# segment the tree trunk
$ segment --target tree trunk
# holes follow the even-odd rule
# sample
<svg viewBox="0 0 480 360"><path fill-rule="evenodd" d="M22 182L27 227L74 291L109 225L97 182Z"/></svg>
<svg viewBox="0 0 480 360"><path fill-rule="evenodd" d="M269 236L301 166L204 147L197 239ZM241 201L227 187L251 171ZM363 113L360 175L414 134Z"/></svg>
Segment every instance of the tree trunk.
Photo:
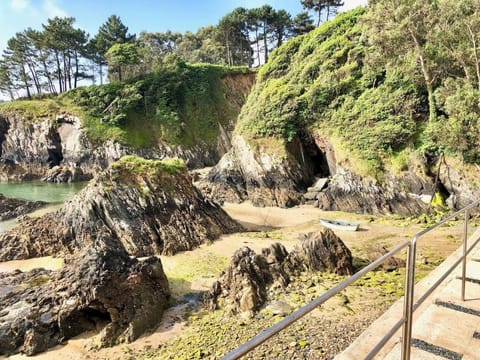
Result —
<svg viewBox="0 0 480 360"><path fill-rule="evenodd" d="M267 28L268 24L267 23L267 19L264 20L263 30L263 34L264 50L264 63L267 63L268 57L268 50L267 33Z"/></svg>
<svg viewBox="0 0 480 360"><path fill-rule="evenodd" d="M480 61L478 53L478 49L476 39L475 33L474 32L469 24L466 24L467 28L469 32L471 41L472 42L473 50L475 61L475 65L477 80L477 86L480 91Z"/></svg>
<svg viewBox="0 0 480 360"><path fill-rule="evenodd" d="M256 40L255 38L256 43L257 53L257 66L260 66L260 50L259 39L258 26L256 26L255 30L256 36Z"/></svg>
<svg viewBox="0 0 480 360"><path fill-rule="evenodd" d="M435 100L433 87L431 83L427 83L428 100L429 108L429 122L432 123L436 120L436 105Z"/></svg>
<svg viewBox="0 0 480 360"><path fill-rule="evenodd" d="M74 88L77 88L77 84L79 73L79 64L78 53L79 52L75 51L75 64L74 81Z"/></svg>
<svg viewBox="0 0 480 360"><path fill-rule="evenodd" d="M103 66L101 61L100 60L99 67L100 83L100 85L103 85Z"/></svg>
<svg viewBox="0 0 480 360"><path fill-rule="evenodd" d="M21 73L24 83L27 94L28 99L31 99L31 93L30 88L28 82L27 74L25 70L23 63L21 66L22 68Z"/></svg>
<svg viewBox="0 0 480 360"><path fill-rule="evenodd" d="M55 55L55 56L57 64L57 72L59 87L59 93L61 93L63 92L62 79L61 68L59 56L58 52L56 50Z"/></svg>
<svg viewBox="0 0 480 360"><path fill-rule="evenodd" d="M428 66L424 57L423 49L420 44L417 38L411 30L409 29L412 38L415 44L417 54L421 69L425 82L428 94L429 112L429 122L434 122L436 119L436 108L433 85L434 80L429 71Z"/></svg>

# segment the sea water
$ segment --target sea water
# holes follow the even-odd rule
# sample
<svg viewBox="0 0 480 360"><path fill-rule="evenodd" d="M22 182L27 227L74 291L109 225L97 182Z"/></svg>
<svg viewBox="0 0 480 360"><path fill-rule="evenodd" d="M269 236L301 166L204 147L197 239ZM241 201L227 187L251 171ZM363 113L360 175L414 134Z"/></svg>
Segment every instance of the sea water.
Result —
<svg viewBox="0 0 480 360"><path fill-rule="evenodd" d="M77 193L87 184L86 182L72 183L65 183L59 184L37 181L27 181L29 182L0 183L0 193L8 197L33 201L43 201L48 203L48 204L28 215L31 216L40 216L47 212L54 211L61 207L64 202L70 199ZM19 222L15 219L4 221L0 221L0 232L7 230L13 227Z"/></svg>

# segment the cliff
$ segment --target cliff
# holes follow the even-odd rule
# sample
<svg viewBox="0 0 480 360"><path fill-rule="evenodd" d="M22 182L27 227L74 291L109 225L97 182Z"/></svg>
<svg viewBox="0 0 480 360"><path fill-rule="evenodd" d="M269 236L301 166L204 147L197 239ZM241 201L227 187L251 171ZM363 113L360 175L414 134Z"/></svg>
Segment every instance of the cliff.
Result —
<svg viewBox="0 0 480 360"><path fill-rule="evenodd" d="M365 10L357 9L347 13L339 14L333 21L327 22L308 34L290 40L274 52L267 63L259 71L256 82L241 112L232 140L232 148L211 171L201 186L206 193L227 201L242 201L248 199L260 206L290 206L308 201L323 209L378 214L396 213L406 215L422 213L429 207L419 199L424 195L432 195L432 191L440 192L446 198L455 195L450 190L456 187L439 185L434 189L435 165L439 158L437 153L430 150L433 144L438 148L443 146L435 136L438 132L424 130L429 127L425 93L412 77L404 76L397 68L372 64L367 54L371 51L366 40L365 24L360 22ZM462 182L462 188L474 194L473 185Z"/></svg>
<svg viewBox="0 0 480 360"><path fill-rule="evenodd" d="M152 159L161 159L167 157L178 157L184 160L190 169L214 165L229 150L231 135L235 126L238 114L255 80L255 74L241 70L228 70L218 66L202 66L186 65L183 70L166 70L161 74L152 74L133 84L113 84L80 88L56 98L30 101L20 100L0 105L0 180L19 180L33 178L43 178L47 181L60 182L86 180L121 157L130 154ZM135 102L127 107L117 106L125 100L125 93L134 86Z"/></svg>

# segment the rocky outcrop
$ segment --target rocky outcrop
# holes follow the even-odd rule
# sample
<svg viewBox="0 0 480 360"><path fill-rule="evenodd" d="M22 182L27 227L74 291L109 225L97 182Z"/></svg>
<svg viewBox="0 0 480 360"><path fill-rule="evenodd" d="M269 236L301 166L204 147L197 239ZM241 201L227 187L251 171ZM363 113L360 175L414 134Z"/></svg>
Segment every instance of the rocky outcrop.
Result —
<svg viewBox="0 0 480 360"><path fill-rule="evenodd" d="M225 87L226 110L221 115L222 121L213 125L218 127L218 141L205 141L197 140L194 145L188 146L177 145L173 146L159 139L154 145L147 148L134 148L109 140L102 143L92 143L82 127L82 118L59 112L55 116L32 119L12 111L0 114L0 180L20 180L46 177L47 181L75 181L75 174L46 174L51 168L58 166L77 174L83 173L85 177L91 177L125 155L134 155L150 159L161 159L169 157L177 157L183 159L188 168L199 168L215 165L219 160L231 147L230 139L236 123L236 118L255 80L255 73L235 74L223 74L221 81Z"/></svg>
<svg viewBox="0 0 480 360"><path fill-rule="evenodd" d="M268 248L263 249L261 255L257 254L248 247L242 247L235 252L229 266L221 275L219 280L213 284L212 289L206 296L206 303L210 309L215 309L219 304L220 299L227 308L236 313L252 313L258 311L266 302L268 298L268 289L273 286L287 287L293 277L303 272L327 271L343 275L349 275L353 274L352 256L350 251L341 240L329 228L317 233L311 233L302 237L299 244L289 253L284 246L278 243L274 244Z"/></svg>
<svg viewBox="0 0 480 360"><path fill-rule="evenodd" d="M419 192L425 191L427 187L426 182L414 174L410 174L405 178L397 177L390 174L386 177L384 183L380 184L376 181L362 178L349 170L338 166L337 172L330 180L328 186L319 192L316 197L316 206L324 210L345 211L349 212L375 214L388 214L392 213L402 215L410 215L419 214L426 211L428 207L421 199L419 195L410 193L411 189L417 188Z"/></svg>
<svg viewBox="0 0 480 360"><path fill-rule="evenodd" d="M94 178L85 188L56 212L34 219L26 219L17 227L0 235L0 261L22 259L64 253L69 254L88 246L97 232L109 231L122 249L132 256L171 255L180 251L190 250L225 233L238 231L242 228L222 210L219 205L202 196L199 191L195 189L183 163L178 160L167 162L149 160L133 157L124 157Z"/></svg>
<svg viewBox="0 0 480 360"><path fill-rule="evenodd" d="M266 152L256 150L241 136L236 136L232 142L232 148L208 174L206 180L199 185L204 193L220 201L233 201L238 202L248 199L258 206L272 206L289 207L299 203L307 183L311 181L312 175L308 170L309 168L295 161L290 161L286 158Z"/></svg>
<svg viewBox="0 0 480 360"><path fill-rule="evenodd" d="M432 181L410 172L404 175L396 175L386 172L382 183L372 178L361 177L347 168L335 163L334 147L323 137L317 136L307 137L311 142L308 146L297 140L286 145L281 143L277 144L277 154L271 149L276 146L270 144L268 149L247 142L242 135L237 135L232 144L232 148L209 173L199 186L203 192L221 201L239 202L247 199L260 206L278 206L287 207L307 201L324 210L335 210L359 213L412 215L421 213L427 209L427 205L420 199L420 195L431 191Z"/></svg>
<svg viewBox="0 0 480 360"><path fill-rule="evenodd" d="M468 205L472 202L480 197L480 192L477 185L476 187L478 172L478 164L477 166L462 164L455 164L454 160L449 159L436 166L440 166L439 177L439 182L442 189L437 189L437 191L443 189L443 192L446 197L446 203L450 208L458 210ZM451 166L450 163L454 163Z"/></svg>
<svg viewBox="0 0 480 360"><path fill-rule="evenodd" d="M12 219L24 215L37 209L45 205L47 203L40 201L30 201L19 199L15 199L6 197L2 194L0 194L0 220L4 221L5 220Z"/></svg>
<svg viewBox="0 0 480 360"><path fill-rule="evenodd" d="M95 234L89 245L67 259L63 269L55 272L39 269L28 272L0 273L0 354L11 354L21 350L29 356L43 351L85 331L102 329L100 339L102 345L110 345L120 342L133 340L159 323L169 298L169 287L160 260L154 257L141 261L131 258L115 239L114 235L108 232L101 232Z"/></svg>
<svg viewBox="0 0 480 360"><path fill-rule="evenodd" d="M56 183L69 183L74 182L87 181L91 179L91 174L84 174L82 170L76 167L60 166L55 166L48 170L45 176L41 178L42 181Z"/></svg>
<svg viewBox="0 0 480 360"><path fill-rule="evenodd" d="M222 143L222 148L200 143L188 148L180 146L173 147L161 142L155 147L147 149L136 149L111 141L95 145L90 142L81 127L81 118L64 114L58 115L54 118L48 118L33 120L28 120L17 114L0 115L0 143L1 147L0 168L3 168L0 176L0 180L21 180L44 177L46 181L58 182L63 181L76 181L76 176L81 180L90 178L123 156L131 154L151 159L160 159L168 157L178 157L183 159L189 168L194 168L214 165L223 153L226 145ZM62 173L56 174L59 169L63 169ZM228 136L230 130L223 130ZM64 173L68 170L72 174Z"/></svg>

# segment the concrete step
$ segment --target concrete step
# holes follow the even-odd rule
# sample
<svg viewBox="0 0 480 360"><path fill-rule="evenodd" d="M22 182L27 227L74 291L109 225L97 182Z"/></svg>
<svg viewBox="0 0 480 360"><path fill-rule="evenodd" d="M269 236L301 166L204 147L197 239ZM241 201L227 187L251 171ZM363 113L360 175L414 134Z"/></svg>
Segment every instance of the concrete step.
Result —
<svg viewBox="0 0 480 360"><path fill-rule="evenodd" d="M457 360L480 359L480 261L480 249L477 245L467 263L467 275L468 279L466 283L465 302L461 298L461 264L453 272L414 313L413 320L412 336L414 340L411 352L411 359L452 359ZM397 321L402 318L403 297L378 319L343 352L334 359L363 359L391 327ZM415 299L424 294L426 290L444 274L448 269L462 254L461 247L415 287ZM401 356L400 330L377 356L376 359L398 360ZM480 231L476 230L469 243L480 236Z"/></svg>

